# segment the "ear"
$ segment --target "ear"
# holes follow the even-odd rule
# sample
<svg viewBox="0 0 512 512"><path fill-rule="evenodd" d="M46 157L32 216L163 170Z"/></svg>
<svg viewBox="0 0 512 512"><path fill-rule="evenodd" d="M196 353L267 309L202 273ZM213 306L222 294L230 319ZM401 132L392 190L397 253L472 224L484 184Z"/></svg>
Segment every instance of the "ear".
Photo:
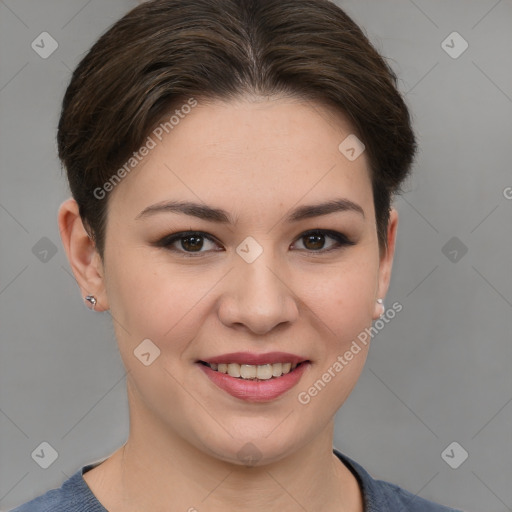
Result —
<svg viewBox="0 0 512 512"><path fill-rule="evenodd" d="M378 280L377 295L376 299L380 298L384 300L389 287L393 262L396 244L396 238L398 223L398 213L395 208L391 208L390 213L387 232L387 248L382 249L380 256ZM384 311L384 308L375 301L375 306L373 320L377 320Z"/></svg>
<svg viewBox="0 0 512 512"><path fill-rule="evenodd" d="M88 295L92 295L98 300L94 311L104 311L109 309L105 288L103 264L93 241L85 229L80 216L78 205L74 199L70 197L60 205L58 213L58 222L61 239L74 275L82 295L82 300Z"/></svg>

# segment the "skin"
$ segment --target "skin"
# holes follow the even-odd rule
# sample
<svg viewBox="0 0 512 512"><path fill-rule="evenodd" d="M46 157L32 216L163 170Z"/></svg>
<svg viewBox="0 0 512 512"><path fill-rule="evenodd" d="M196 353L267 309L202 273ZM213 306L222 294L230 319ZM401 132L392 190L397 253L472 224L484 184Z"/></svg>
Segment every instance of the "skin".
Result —
<svg viewBox="0 0 512 512"><path fill-rule="evenodd" d="M297 394L308 389L383 311L376 298L385 298L390 279L398 218L396 210L391 210L387 249L379 248L368 162L365 154L350 162L337 148L353 130L345 118L316 104L284 97L200 102L110 194L104 261L99 256L80 219L76 202L71 198L60 206L58 218L63 244L83 297L92 293L98 300L96 311L110 310L122 359L127 371L127 387L130 411L130 433L127 442L99 466L83 475L87 483L108 511L173 510L224 511L239 506L245 511L286 510L363 511L362 496L355 477L332 452L334 416L354 387L366 360L367 345L306 405L299 402ZM312 363L296 386L272 402L256 403L235 398L215 386L198 367L195 361L237 351L258 352L284 351L300 355ZM170 211L135 219L146 206L173 199L194 201L227 210L237 222L229 226ZM283 219L295 207L337 198L349 199L363 208L364 216L354 211L339 212L291 223ZM151 244L167 235L188 230L202 231L215 237L216 243L203 239L200 256L188 257L180 239L172 245L178 252ZM338 246L328 235L317 247L302 234L310 229L330 229L346 234L354 243L323 254L315 250ZM160 348L160 356L147 367L133 355L134 349L147 337ZM255 261L249 264L234 251L247 236L253 237L264 250ZM250 441L261 456L256 465L246 466L236 453Z"/></svg>

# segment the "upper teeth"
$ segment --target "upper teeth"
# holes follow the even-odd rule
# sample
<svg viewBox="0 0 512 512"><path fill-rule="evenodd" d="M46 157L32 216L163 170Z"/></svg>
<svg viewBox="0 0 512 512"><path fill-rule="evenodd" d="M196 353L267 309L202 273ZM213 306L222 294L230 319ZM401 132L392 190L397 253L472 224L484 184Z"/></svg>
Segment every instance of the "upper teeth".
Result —
<svg viewBox="0 0 512 512"><path fill-rule="evenodd" d="M208 364L212 369L231 376L246 379L258 379L267 380L273 377L279 377L284 374L288 373L296 367L298 363L279 363L260 365L255 365L232 363L227 364L222 362L218 364L214 363Z"/></svg>

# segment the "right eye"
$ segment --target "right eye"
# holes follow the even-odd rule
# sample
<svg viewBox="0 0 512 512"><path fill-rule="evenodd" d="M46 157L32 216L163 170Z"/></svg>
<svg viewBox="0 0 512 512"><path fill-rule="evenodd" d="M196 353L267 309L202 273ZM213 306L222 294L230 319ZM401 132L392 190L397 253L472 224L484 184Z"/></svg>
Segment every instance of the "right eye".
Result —
<svg viewBox="0 0 512 512"><path fill-rule="evenodd" d="M212 250L202 251L205 241L214 244L216 244L215 238L212 236L206 233L198 231L185 231L167 235L156 243L157 246L165 248L173 252L179 253L187 257L195 257L211 251ZM180 247L175 247L178 243ZM214 249L215 253L219 251Z"/></svg>

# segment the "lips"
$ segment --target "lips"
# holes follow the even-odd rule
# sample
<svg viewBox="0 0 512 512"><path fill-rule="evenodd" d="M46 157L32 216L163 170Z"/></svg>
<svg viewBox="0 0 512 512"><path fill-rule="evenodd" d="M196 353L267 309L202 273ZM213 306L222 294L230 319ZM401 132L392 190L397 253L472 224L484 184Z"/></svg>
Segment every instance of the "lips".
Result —
<svg viewBox="0 0 512 512"><path fill-rule="evenodd" d="M310 365L310 361L295 354L280 352L273 352L265 354L243 353L233 353L197 361L197 365L213 384L235 397L249 402L263 402L275 399L296 385Z"/></svg>

